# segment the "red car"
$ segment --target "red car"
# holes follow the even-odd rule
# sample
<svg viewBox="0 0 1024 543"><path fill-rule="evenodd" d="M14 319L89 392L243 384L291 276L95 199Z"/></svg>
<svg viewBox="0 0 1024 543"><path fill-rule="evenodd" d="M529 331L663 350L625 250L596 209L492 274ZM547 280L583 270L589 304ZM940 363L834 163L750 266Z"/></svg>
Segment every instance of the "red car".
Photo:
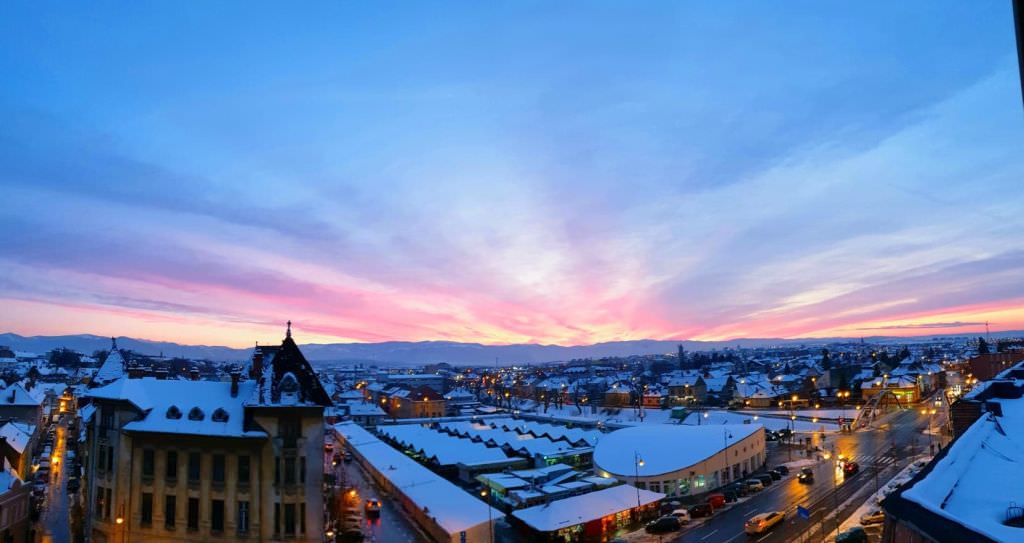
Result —
<svg viewBox="0 0 1024 543"><path fill-rule="evenodd" d="M851 476L859 471L859 465L855 462L849 461L844 463L843 470L844 476Z"/></svg>

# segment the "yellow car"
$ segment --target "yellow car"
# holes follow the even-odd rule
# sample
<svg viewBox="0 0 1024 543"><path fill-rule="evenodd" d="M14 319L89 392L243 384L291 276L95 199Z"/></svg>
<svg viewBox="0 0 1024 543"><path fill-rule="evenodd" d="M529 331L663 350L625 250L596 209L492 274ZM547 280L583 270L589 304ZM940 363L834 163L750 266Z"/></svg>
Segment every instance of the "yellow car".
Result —
<svg viewBox="0 0 1024 543"><path fill-rule="evenodd" d="M764 533L776 525L782 523L784 519L784 513L780 511L774 511L772 512L759 514L749 519L745 524L745 533L752 535L759 535Z"/></svg>

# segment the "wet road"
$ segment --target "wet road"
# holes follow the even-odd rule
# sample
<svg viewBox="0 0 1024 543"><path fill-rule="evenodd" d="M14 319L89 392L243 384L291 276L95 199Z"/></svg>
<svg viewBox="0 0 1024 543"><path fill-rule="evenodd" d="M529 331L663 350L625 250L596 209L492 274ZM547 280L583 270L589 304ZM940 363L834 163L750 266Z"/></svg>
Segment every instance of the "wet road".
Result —
<svg viewBox="0 0 1024 543"><path fill-rule="evenodd" d="M66 487L66 479L65 460L67 428L63 416L61 422L55 426L55 435L51 465L51 473L50 482L47 487L45 507L41 521L43 530L41 539L42 543L69 543L71 539L69 521L69 503Z"/></svg>
<svg viewBox="0 0 1024 543"><path fill-rule="evenodd" d="M807 485L798 483L795 476L797 470L791 470L791 474L744 502L733 505L703 524L688 530L672 541L681 543L722 543L742 541L748 538L742 530L745 521L756 514L780 510L786 512L787 523L763 536L749 539L761 542L788 542L798 538L821 514L833 510L855 492L867 485L884 484L904 459L928 450L928 437L921 433L928 423L914 408L891 413L874 429L855 433L828 436L822 445L823 451L853 459L861 466L861 472L847 479L837 472L833 461L823 461L812 467L815 472L815 483ZM817 515L810 521L796 518L795 509L798 504L812 509ZM881 471L882 476L875 478L876 469ZM829 520L824 527L832 528Z"/></svg>
<svg viewBox="0 0 1024 543"><path fill-rule="evenodd" d="M325 469L334 470L340 481L344 481L357 491L355 496L345 497L352 506L348 511L361 517L360 527L366 537L365 541L379 543L413 543L423 540L415 526L410 523L390 496L380 491L369 475L364 473L355 460L349 463L340 463L336 468L330 465L330 455L325 455L329 458ZM367 498L379 498L382 504L379 519L368 519L362 507ZM335 449L343 451L339 445L335 443Z"/></svg>

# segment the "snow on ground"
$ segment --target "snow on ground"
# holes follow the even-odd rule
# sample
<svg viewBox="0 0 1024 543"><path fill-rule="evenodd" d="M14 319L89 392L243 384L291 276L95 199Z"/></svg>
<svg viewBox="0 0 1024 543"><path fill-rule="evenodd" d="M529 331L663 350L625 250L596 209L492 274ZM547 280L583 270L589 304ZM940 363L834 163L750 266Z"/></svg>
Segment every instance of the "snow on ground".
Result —
<svg viewBox="0 0 1024 543"><path fill-rule="evenodd" d="M797 432L831 432L838 431L838 425L833 423L820 422L816 423L810 421L800 420L792 421L788 419L767 417L749 413L729 411L708 411L701 413L691 413L686 419L684 424L760 424L768 430L780 430L792 427Z"/></svg>

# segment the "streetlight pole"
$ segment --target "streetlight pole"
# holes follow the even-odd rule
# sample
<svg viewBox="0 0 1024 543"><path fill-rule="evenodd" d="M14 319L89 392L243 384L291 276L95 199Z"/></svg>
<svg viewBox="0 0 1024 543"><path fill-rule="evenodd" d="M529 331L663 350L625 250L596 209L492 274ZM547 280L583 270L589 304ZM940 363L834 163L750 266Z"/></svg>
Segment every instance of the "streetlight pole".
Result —
<svg viewBox="0 0 1024 543"><path fill-rule="evenodd" d="M635 475L635 484L637 499L637 512L638 518L640 514L641 502L639 484L639 467L643 466L644 462L637 451L635 449L634 453Z"/></svg>
<svg viewBox="0 0 1024 543"><path fill-rule="evenodd" d="M481 496L485 498L488 514L489 535L489 539L490 543L493 543L494 539L494 530L492 518L491 505L490 492L487 488L481 491Z"/></svg>

